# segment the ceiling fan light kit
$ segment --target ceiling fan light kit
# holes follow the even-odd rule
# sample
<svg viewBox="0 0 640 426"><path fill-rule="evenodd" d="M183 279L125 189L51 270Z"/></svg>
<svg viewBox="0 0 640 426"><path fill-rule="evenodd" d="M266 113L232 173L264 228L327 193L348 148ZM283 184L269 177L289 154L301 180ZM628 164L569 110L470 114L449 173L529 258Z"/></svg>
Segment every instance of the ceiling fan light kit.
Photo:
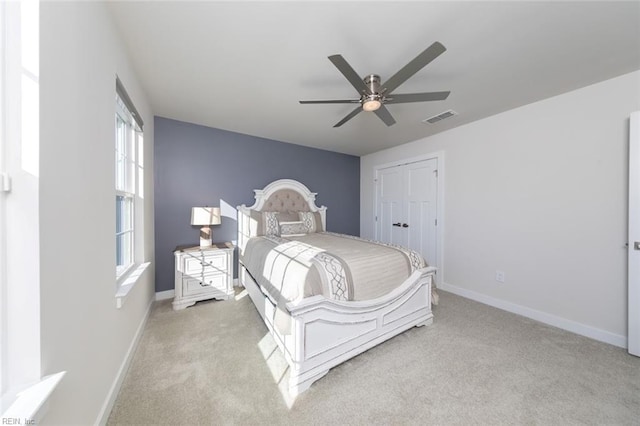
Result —
<svg viewBox="0 0 640 426"><path fill-rule="evenodd" d="M363 102L362 107L364 111L370 112L378 110L382 105L382 104L379 100L375 99L368 99Z"/></svg>
<svg viewBox="0 0 640 426"><path fill-rule="evenodd" d="M360 99L322 100L298 101L302 104L325 104L360 103L358 107L332 127L339 127L362 111L373 112L389 127L396 122L383 104L391 104L445 100L448 96L450 91L403 94L390 95L394 90L446 50L440 42L435 42L426 49L383 84L379 75L371 74L362 79L341 55L333 55L328 58L347 79L360 95Z"/></svg>

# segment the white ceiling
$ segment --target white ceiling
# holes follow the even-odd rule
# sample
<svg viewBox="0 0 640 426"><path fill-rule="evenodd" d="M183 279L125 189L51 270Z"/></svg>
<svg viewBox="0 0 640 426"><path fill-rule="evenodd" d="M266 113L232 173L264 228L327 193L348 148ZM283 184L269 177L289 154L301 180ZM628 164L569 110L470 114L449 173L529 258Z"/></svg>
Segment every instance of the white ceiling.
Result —
<svg viewBox="0 0 640 426"><path fill-rule="evenodd" d="M414 140L590 84L640 69L640 2L520 2L432 2L326 1L270 2L235 2L113 2L109 5L155 115L251 135L356 155L363 155ZM360 75L379 74L384 81L435 41L441 42L448 50L394 91L401 93L451 90L451 94L446 101L388 105L397 123L389 128L372 113L361 113L338 129L331 127L354 108L354 104L300 105L297 100L358 98L357 92L326 57L340 53ZM430 126L420 121L449 109L460 114Z"/></svg>

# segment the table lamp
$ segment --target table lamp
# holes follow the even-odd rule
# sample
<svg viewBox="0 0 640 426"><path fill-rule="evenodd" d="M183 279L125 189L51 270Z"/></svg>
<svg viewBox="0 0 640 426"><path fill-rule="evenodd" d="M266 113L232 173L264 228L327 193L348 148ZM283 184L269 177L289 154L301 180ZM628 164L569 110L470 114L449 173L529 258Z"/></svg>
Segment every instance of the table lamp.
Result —
<svg viewBox="0 0 640 426"><path fill-rule="evenodd" d="M209 225L217 225L221 224L220 207L193 207L191 214L191 225L203 226L200 230L200 247L207 247L212 245L212 231Z"/></svg>

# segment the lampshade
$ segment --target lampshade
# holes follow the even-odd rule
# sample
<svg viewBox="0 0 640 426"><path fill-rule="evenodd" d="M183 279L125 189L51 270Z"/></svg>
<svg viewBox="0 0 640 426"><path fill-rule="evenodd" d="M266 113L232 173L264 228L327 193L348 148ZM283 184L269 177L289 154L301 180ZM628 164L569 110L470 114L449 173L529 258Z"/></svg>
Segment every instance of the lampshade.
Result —
<svg viewBox="0 0 640 426"><path fill-rule="evenodd" d="M217 225L221 224L220 207L193 207L191 215L191 224L204 226L205 225Z"/></svg>

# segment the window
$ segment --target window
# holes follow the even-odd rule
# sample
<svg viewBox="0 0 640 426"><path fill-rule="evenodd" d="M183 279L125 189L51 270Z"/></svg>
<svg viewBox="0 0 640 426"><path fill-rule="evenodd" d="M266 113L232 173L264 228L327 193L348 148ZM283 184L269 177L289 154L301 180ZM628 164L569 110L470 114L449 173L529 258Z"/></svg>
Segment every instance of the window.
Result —
<svg viewBox="0 0 640 426"><path fill-rule="evenodd" d="M65 373L61 372L47 377L41 377L40 318L39 183L39 152L40 140L39 117L39 0L21 0L9 2L0 1L0 105L0 394L0 418L2 424L37 423L42 414L40 410L52 391Z"/></svg>
<svg viewBox="0 0 640 426"><path fill-rule="evenodd" d="M117 98L116 129L115 160L116 216L116 271L118 278L134 264L134 201L135 175L133 166L135 162L134 138L136 130L131 123L130 114L118 96Z"/></svg>
<svg viewBox="0 0 640 426"><path fill-rule="evenodd" d="M115 159L114 163L115 175L115 225L116 307L121 308L128 295L150 263L144 261L145 256L144 249L144 179L143 122L120 80L116 76L115 119Z"/></svg>
<svg viewBox="0 0 640 426"><path fill-rule="evenodd" d="M39 206L38 202L39 172L39 2L23 0L18 2L0 2L0 79L1 100L0 107L0 179L2 183L0 190L0 319L1 333L0 358L2 362L0 373L0 383L3 396L26 383L40 379L39 252ZM27 301L31 302L29 306L30 315L24 316ZM23 245L26 238L30 243L30 248Z"/></svg>
<svg viewBox="0 0 640 426"><path fill-rule="evenodd" d="M116 260L116 277L120 278L135 265L140 256L136 256L137 246L141 245L141 238L137 238L136 226L141 216L141 203L136 201L143 195L139 191L142 187L142 148L143 144L142 127L142 121L137 118L137 113L121 83L117 79L116 84L115 144L115 182Z"/></svg>

